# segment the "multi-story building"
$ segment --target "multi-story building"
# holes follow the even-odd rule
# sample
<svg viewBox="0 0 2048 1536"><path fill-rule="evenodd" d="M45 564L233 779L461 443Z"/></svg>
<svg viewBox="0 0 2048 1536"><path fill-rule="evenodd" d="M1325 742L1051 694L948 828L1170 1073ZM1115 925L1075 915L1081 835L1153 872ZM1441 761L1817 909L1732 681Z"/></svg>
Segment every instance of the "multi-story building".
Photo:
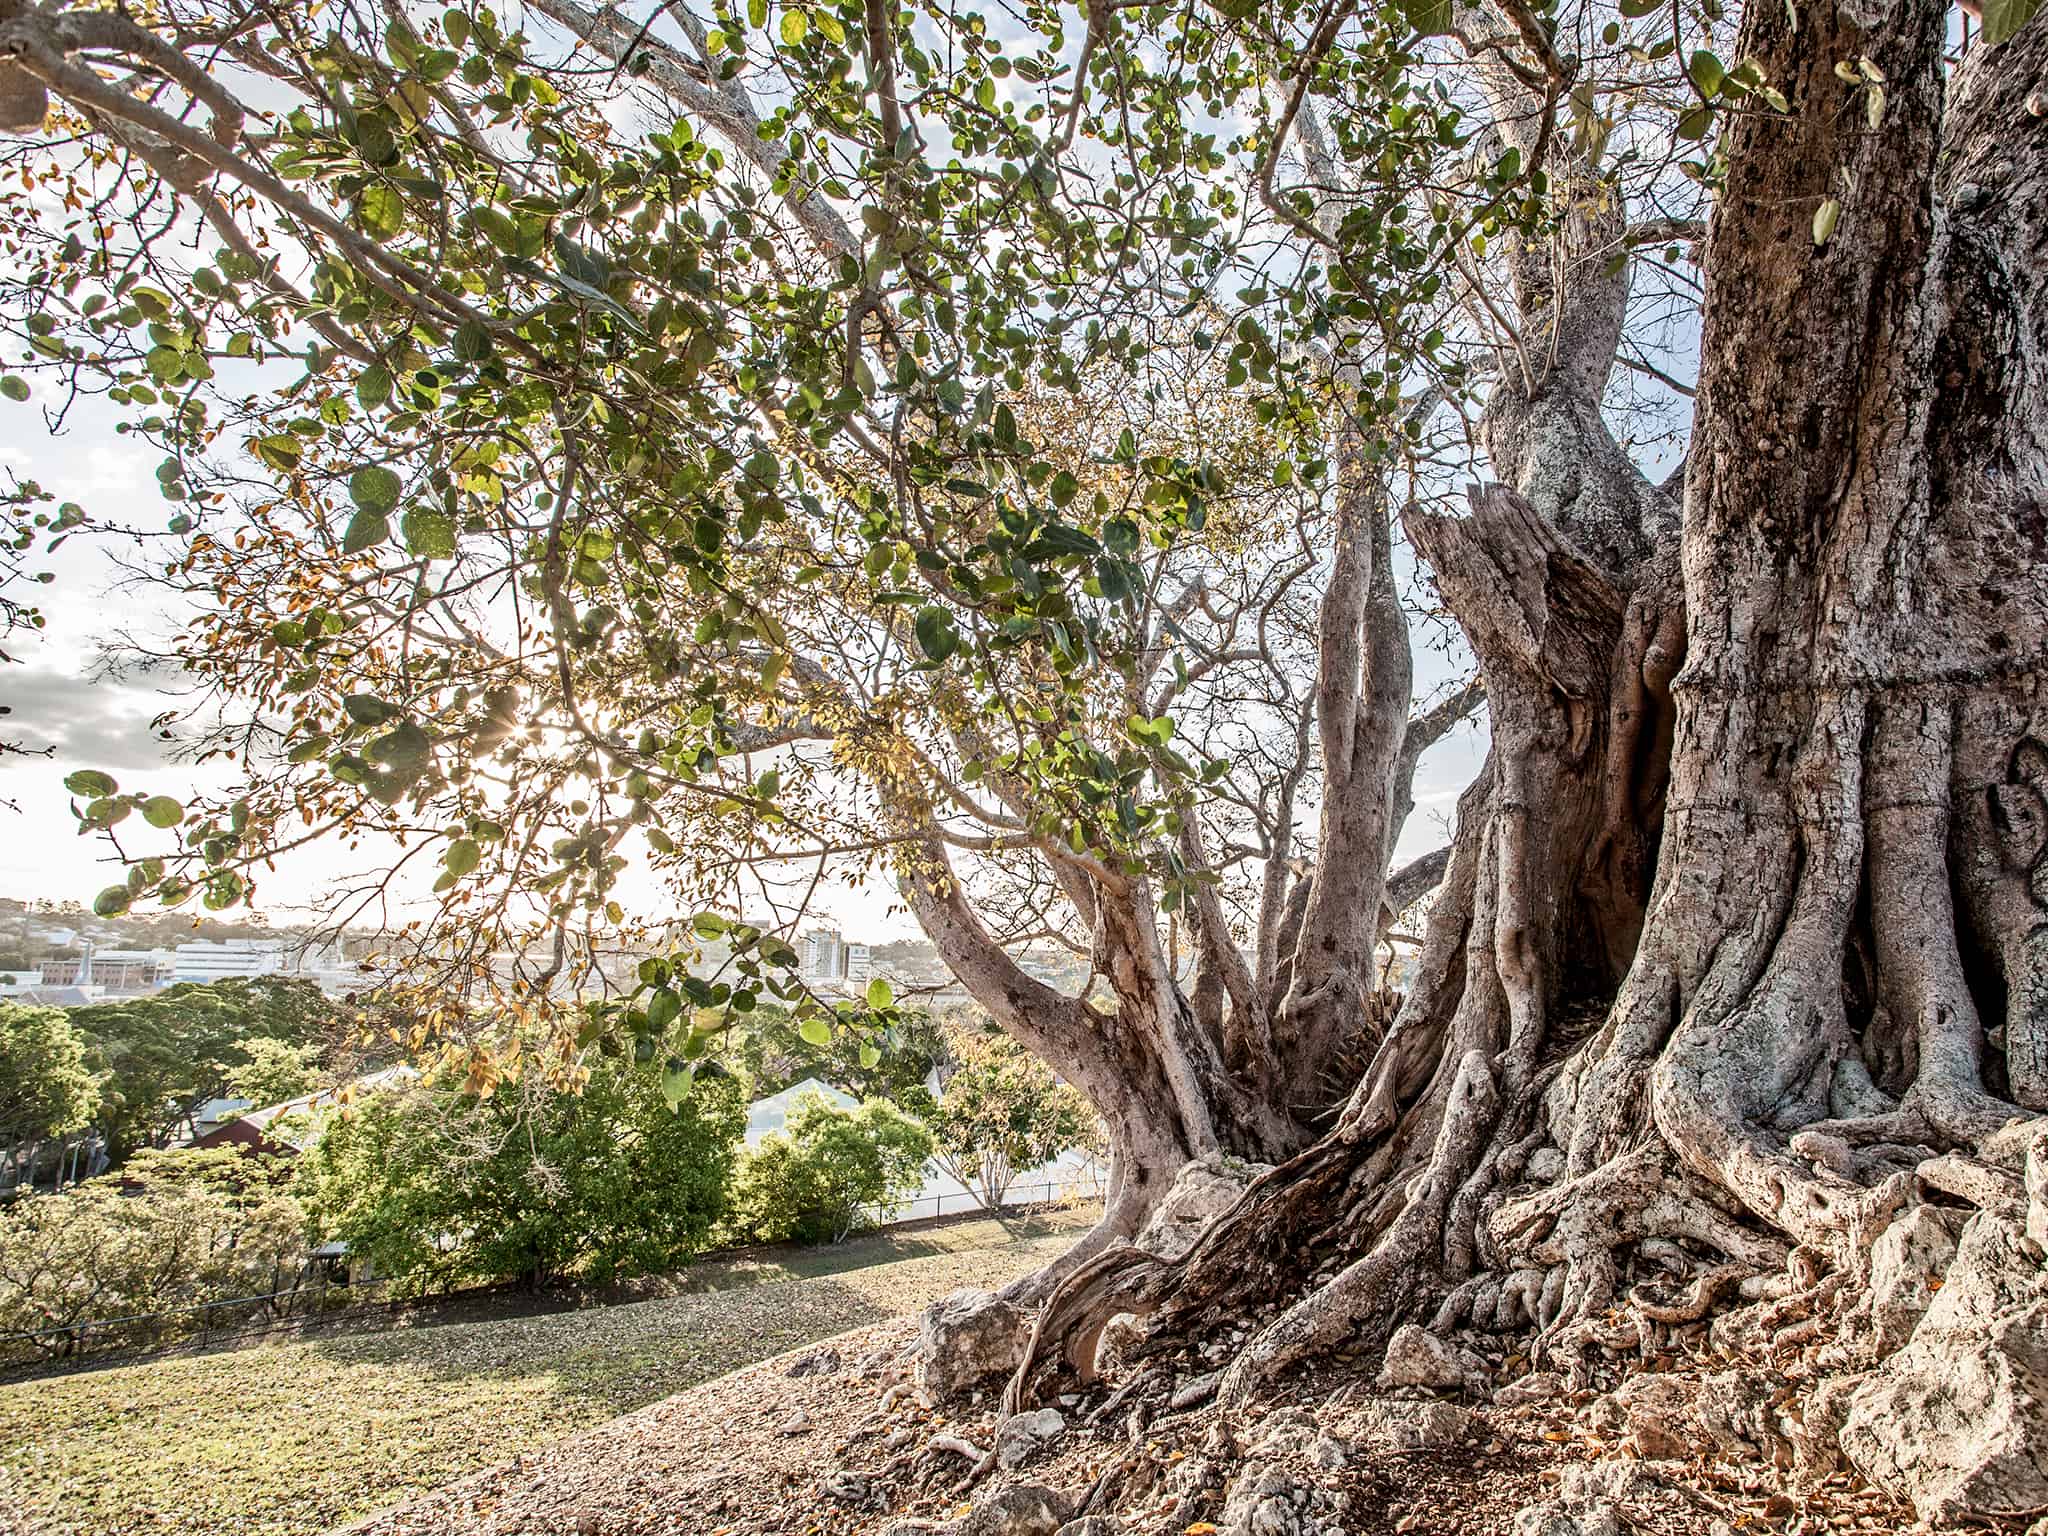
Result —
<svg viewBox="0 0 2048 1536"><path fill-rule="evenodd" d="M843 946L844 963L842 969L842 975L849 984L864 985L874 974L871 946L863 943L848 943Z"/></svg>
<svg viewBox="0 0 2048 1536"><path fill-rule="evenodd" d="M817 928L804 935L799 944L799 974L809 980L836 980L846 976L846 947L837 928Z"/></svg>

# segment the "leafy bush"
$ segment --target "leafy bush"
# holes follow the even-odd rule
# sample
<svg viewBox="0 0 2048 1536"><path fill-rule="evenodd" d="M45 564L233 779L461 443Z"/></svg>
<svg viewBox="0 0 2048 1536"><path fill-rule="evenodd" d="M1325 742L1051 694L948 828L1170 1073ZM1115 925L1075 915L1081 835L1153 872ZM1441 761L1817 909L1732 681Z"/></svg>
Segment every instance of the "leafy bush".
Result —
<svg viewBox="0 0 2048 1536"><path fill-rule="evenodd" d="M317 1042L298 1043L266 1036L257 1036L237 1042L245 1060L229 1067L224 1077L227 1096L249 1101L258 1106L268 1106L305 1096L324 1086L331 1076L321 1066L322 1048Z"/></svg>
<svg viewBox="0 0 2048 1536"><path fill-rule="evenodd" d="M398 1095L380 1095L327 1118L301 1167L301 1186L319 1240L338 1240L381 1273L406 1278L406 1288L523 1278L535 1285L571 1274L596 1282L677 1268L694 1258L725 1208L725 1192L746 1118L737 1083L703 1074L674 1110L662 1093L660 1068L598 1056L580 1095L529 1085L483 1100L420 1088Z"/></svg>
<svg viewBox="0 0 2048 1536"><path fill-rule="evenodd" d="M757 1242L836 1242L872 1223L872 1207L897 1203L918 1191L935 1146L927 1128L883 1100L869 1099L854 1111L839 1110L818 1095L806 1095L790 1113L786 1134L770 1135L742 1157L733 1185L729 1229L738 1240Z"/></svg>
<svg viewBox="0 0 2048 1536"><path fill-rule="evenodd" d="M1094 1139L1095 1117L1084 1096L1059 1080L1044 1061L999 1031L961 1029L948 1038L956 1068L944 1082L941 1099L928 1117L943 1165L989 1210L999 1209L1016 1176Z"/></svg>
<svg viewBox="0 0 2048 1536"><path fill-rule="evenodd" d="M204 1304L249 1297L281 1298L303 1278L308 1257L304 1211L290 1193L288 1164L243 1149L139 1153L121 1175L98 1178L57 1195L30 1194L0 1211L0 1333L28 1333L27 1353L57 1356L76 1352L84 1342L72 1324L197 1308ZM114 1331L128 1343L174 1337L202 1326L199 1311L189 1311L122 1325ZM232 1321L246 1322L253 1309L238 1309Z"/></svg>

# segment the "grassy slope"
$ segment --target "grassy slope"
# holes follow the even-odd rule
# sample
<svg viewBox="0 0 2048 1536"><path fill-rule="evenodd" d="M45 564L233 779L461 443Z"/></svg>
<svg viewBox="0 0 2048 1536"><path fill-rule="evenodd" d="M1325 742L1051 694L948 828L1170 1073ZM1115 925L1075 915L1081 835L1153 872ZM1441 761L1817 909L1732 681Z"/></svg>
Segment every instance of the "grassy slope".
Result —
<svg viewBox="0 0 2048 1536"><path fill-rule="evenodd" d="M1086 1212L1018 1223L978 1220L904 1237L877 1236L827 1250L698 1266L672 1297L574 1312L278 1343L0 1386L0 1530L6 1530L9 1491L50 1536L103 1536L131 1532L192 1536L231 1528L241 1536L294 1536L336 1524L757 1360L917 1306L960 1285L995 1285L1055 1256L1089 1217Z"/></svg>

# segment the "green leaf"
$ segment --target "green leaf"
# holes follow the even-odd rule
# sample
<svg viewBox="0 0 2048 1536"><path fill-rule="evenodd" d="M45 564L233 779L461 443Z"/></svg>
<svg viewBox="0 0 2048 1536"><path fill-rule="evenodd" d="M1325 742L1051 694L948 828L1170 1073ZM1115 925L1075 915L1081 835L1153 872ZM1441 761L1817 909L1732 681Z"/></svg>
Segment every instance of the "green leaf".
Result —
<svg viewBox="0 0 2048 1536"><path fill-rule="evenodd" d="M64 780L64 786L71 794L88 799L104 798L116 793L118 786L116 780L103 772L92 770L78 770L68 775Z"/></svg>
<svg viewBox="0 0 2048 1536"><path fill-rule="evenodd" d="M798 1028L802 1039L815 1047L823 1048L829 1046L831 1038L830 1026L825 1018L815 1014L806 1017L800 1021Z"/></svg>
<svg viewBox="0 0 2048 1536"><path fill-rule="evenodd" d="M132 898L130 891L126 886L111 886L104 889L94 898L93 911L98 917L109 918L121 916L129 910Z"/></svg>
<svg viewBox="0 0 2048 1536"><path fill-rule="evenodd" d="M149 798L141 807L145 821L154 828L165 829L176 826L184 820L184 809L176 799L162 795Z"/></svg>
<svg viewBox="0 0 2048 1536"><path fill-rule="evenodd" d="M269 467L280 472L289 472L299 465L302 455L302 448L297 438L287 433L268 435L257 439L255 446L259 459Z"/></svg>
<svg viewBox="0 0 2048 1536"><path fill-rule="evenodd" d="M893 992L889 983L883 977L874 977L869 982L865 991L865 1000L869 1009L879 1011L889 1008L893 1001Z"/></svg>
<svg viewBox="0 0 2048 1536"><path fill-rule="evenodd" d="M1718 92L1726 76L1725 67L1717 55L1705 49L1694 52L1687 70L1694 83L1704 97L1712 97Z"/></svg>
<svg viewBox="0 0 2048 1536"><path fill-rule="evenodd" d="M1426 37L1450 34L1453 27L1453 0L1400 0L1401 15L1417 33Z"/></svg>
<svg viewBox="0 0 2048 1536"><path fill-rule="evenodd" d="M344 698L343 707L350 720L360 725L376 725L398 717L403 713L399 708L374 695L366 694L354 694Z"/></svg>
<svg viewBox="0 0 2048 1536"><path fill-rule="evenodd" d="M344 533L343 553L354 554L376 547L387 539L390 531L388 517L383 511L365 507L358 510L351 519Z"/></svg>
<svg viewBox="0 0 2048 1536"><path fill-rule="evenodd" d="M914 625L917 641L927 657L935 663L943 662L958 649L959 637L948 612L936 606L926 606L918 612Z"/></svg>
<svg viewBox="0 0 2048 1536"><path fill-rule="evenodd" d="M349 490L352 501L359 507L385 513L396 505L402 492L402 482L398 474L384 465L366 465L356 470L350 478Z"/></svg>
<svg viewBox="0 0 2048 1536"><path fill-rule="evenodd" d="M692 929L699 938L707 940L715 939L725 934L729 926L725 919L717 913L707 911L696 913L692 919Z"/></svg>
<svg viewBox="0 0 2048 1536"><path fill-rule="evenodd" d="M373 364L359 375L355 384L355 393L359 404L366 410L373 410L382 406L390 399L393 388L393 378L389 370L380 364Z"/></svg>
<svg viewBox="0 0 2048 1536"><path fill-rule="evenodd" d="M0 378L0 395L17 402L24 402L30 398L30 388L26 380L17 375L10 374Z"/></svg>
<svg viewBox="0 0 2048 1536"><path fill-rule="evenodd" d="M452 558L457 552L455 521L445 513L429 506L415 506L407 511L401 520L401 531L406 547L411 554L426 559Z"/></svg>
<svg viewBox="0 0 2048 1536"><path fill-rule="evenodd" d="M748 17L751 26L757 30L766 28L769 12L767 0L748 0Z"/></svg>
<svg viewBox="0 0 2048 1536"><path fill-rule="evenodd" d="M663 1097L671 1110L677 1109L690 1092L694 1081L695 1064L669 1057L664 1066L661 1082Z"/></svg>
<svg viewBox="0 0 2048 1536"><path fill-rule="evenodd" d="M2000 45L2016 34L2038 11L2041 0L1985 0L1980 18L1982 29L1980 40L1984 46L1993 47Z"/></svg>
<svg viewBox="0 0 2048 1536"><path fill-rule="evenodd" d="M475 839L461 838L452 843L445 854L443 861L449 872L458 877L467 875L478 867L481 857L481 846Z"/></svg>
<svg viewBox="0 0 2048 1536"><path fill-rule="evenodd" d="M802 44L808 32L808 20L801 11L794 9L785 11L780 26L780 38L786 46L794 48Z"/></svg>
<svg viewBox="0 0 2048 1536"><path fill-rule="evenodd" d="M860 1062L864 1069L872 1069L878 1065L881 1059L881 1049L870 1042L862 1042L859 1049Z"/></svg>
<svg viewBox="0 0 2048 1536"><path fill-rule="evenodd" d="M478 321L467 321L457 328L452 342L453 352L458 359L467 362L479 362L489 357L493 350L493 342L488 328Z"/></svg>
<svg viewBox="0 0 2048 1536"><path fill-rule="evenodd" d="M394 188L378 184L365 188L358 199L358 215L365 232L378 240L388 240L398 235L405 227L405 212L402 199Z"/></svg>

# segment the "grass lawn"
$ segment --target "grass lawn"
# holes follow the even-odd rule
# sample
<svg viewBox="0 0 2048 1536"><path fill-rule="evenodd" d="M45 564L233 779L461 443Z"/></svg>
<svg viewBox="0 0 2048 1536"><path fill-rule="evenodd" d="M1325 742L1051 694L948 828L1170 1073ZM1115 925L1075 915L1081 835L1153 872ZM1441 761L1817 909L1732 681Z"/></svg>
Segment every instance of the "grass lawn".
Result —
<svg viewBox="0 0 2048 1536"><path fill-rule="evenodd" d="M959 1285L995 1285L1055 1256L1094 1214L1085 1210L1000 1223L985 1218L898 1236L876 1235L834 1248L703 1264L676 1277L671 1296L546 1315L306 1338L0 1385L0 1531L7 1531L10 1499L47 1536L192 1536L232 1529L239 1536L297 1536L346 1521L762 1358L919 1306Z"/></svg>

